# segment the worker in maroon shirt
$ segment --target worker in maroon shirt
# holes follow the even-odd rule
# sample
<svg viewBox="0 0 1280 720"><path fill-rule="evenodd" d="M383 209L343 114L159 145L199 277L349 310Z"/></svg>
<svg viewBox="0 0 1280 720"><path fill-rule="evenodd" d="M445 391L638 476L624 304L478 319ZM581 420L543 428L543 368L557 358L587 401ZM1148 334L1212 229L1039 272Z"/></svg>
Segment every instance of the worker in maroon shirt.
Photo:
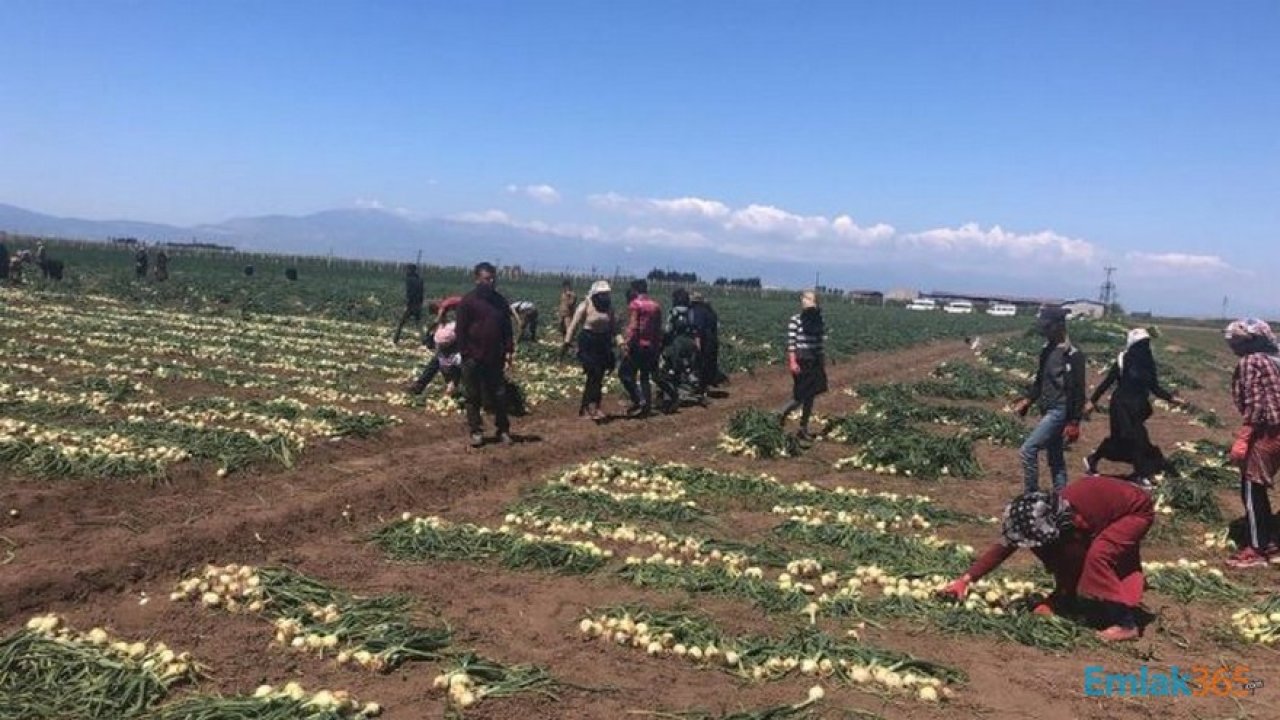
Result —
<svg viewBox="0 0 1280 720"><path fill-rule="evenodd" d="M992 571L1021 548L1031 549L1055 579L1055 591L1033 611L1039 614L1053 614L1082 595L1101 602L1105 610L1107 626L1097 634L1101 640L1109 642L1132 640L1140 636L1134 611L1141 602L1144 585L1139 545L1154 521L1152 496L1131 482L1110 476L1084 477L1066 486L1059 495L1036 491L1018 496L1005 508L1001 540L984 552L961 577L950 584L942 593L960 600L966 596L969 585Z"/></svg>
<svg viewBox="0 0 1280 720"><path fill-rule="evenodd" d="M492 407L497 439L501 444L511 444L505 371L512 366L514 354L514 334L509 302L496 291L496 269L491 263L483 262L474 267L475 288L464 296L457 308L455 329L460 348L466 412L471 446L479 448L484 442L481 406L487 404Z"/></svg>

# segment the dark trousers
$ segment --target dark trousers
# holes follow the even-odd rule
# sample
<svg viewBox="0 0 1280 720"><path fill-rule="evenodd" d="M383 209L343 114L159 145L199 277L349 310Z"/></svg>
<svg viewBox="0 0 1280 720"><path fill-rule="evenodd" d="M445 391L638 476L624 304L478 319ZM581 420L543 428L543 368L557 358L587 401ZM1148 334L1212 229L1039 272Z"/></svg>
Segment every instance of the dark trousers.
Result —
<svg viewBox="0 0 1280 720"><path fill-rule="evenodd" d="M657 367L657 353L654 349L632 346L622 360L619 369L619 378L630 399L631 404L648 408L652 403L652 376Z"/></svg>
<svg viewBox="0 0 1280 720"><path fill-rule="evenodd" d="M1271 524L1272 520L1272 511L1266 486L1246 479L1242 479L1241 495L1246 514L1246 527L1248 535L1248 545L1254 548L1260 552L1272 542Z"/></svg>
<svg viewBox="0 0 1280 720"><path fill-rule="evenodd" d="M399 342L403 328L410 319L420 328L422 324L422 313L423 307L420 305L408 305L405 309L398 323L393 336L393 342Z"/></svg>
<svg viewBox="0 0 1280 720"><path fill-rule="evenodd" d="M431 359L422 369L416 382L419 387L424 388L430 385L435 376L442 373L446 380L451 382L455 382L459 379L460 373L460 368L456 365L443 370L440 363L439 354L434 354Z"/></svg>
<svg viewBox="0 0 1280 720"><path fill-rule="evenodd" d="M499 364L495 366L481 363L473 359L466 359L462 366L462 376L468 428L471 433L480 433L484 430L481 415L481 406L488 406L492 409L496 431L500 434L509 432L508 401L506 394L506 382L503 366Z"/></svg>
<svg viewBox="0 0 1280 720"><path fill-rule="evenodd" d="M815 396L809 396L802 400L793 399L779 409L778 414L784 423L788 416L797 409L801 409L800 426L802 430L807 431L813 407Z"/></svg>
<svg viewBox="0 0 1280 720"><path fill-rule="evenodd" d="M584 365L585 378L580 407L580 415L589 407L599 408L602 402L602 390L603 382L606 371L604 367Z"/></svg>

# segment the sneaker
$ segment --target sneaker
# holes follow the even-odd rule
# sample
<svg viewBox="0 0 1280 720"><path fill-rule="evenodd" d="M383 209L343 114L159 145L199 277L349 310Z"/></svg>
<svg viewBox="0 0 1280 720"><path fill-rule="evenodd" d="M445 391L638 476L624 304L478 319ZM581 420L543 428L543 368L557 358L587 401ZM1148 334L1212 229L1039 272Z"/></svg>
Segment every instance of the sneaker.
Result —
<svg viewBox="0 0 1280 720"><path fill-rule="evenodd" d="M1093 460L1091 456L1087 456L1082 459L1084 466L1086 476L1097 476L1098 474L1096 466L1096 460Z"/></svg>
<svg viewBox="0 0 1280 720"><path fill-rule="evenodd" d="M1129 627L1118 625L1114 625L1097 632L1097 637L1104 642L1120 642L1136 640L1141 636L1140 630L1136 627Z"/></svg>
<svg viewBox="0 0 1280 720"><path fill-rule="evenodd" d="M505 446L509 446L513 444L514 440L508 432L500 432L497 436L497 441L501 444Z"/></svg>
<svg viewBox="0 0 1280 720"><path fill-rule="evenodd" d="M478 432L474 432L470 434L470 446L474 448L480 448L484 443L484 437L482 433Z"/></svg>
<svg viewBox="0 0 1280 720"><path fill-rule="evenodd" d="M1247 569L1261 567L1265 567L1269 564L1267 557L1251 547L1245 547L1226 559L1225 564L1229 567L1237 569Z"/></svg>
<svg viewBox="0 0 1280 720"><path fill-rule="evenodd" d="M624 411L624 414L629 417L634 417L638 416L644 407L643 405L632 403L627 405Z"/></svg>
<svg viewBox="0 0 1280 720"><path fill-rule="evenodd" d="M816 438L807 428L801 428L796 434L797 439L802 442L811 442Z"/></svg>

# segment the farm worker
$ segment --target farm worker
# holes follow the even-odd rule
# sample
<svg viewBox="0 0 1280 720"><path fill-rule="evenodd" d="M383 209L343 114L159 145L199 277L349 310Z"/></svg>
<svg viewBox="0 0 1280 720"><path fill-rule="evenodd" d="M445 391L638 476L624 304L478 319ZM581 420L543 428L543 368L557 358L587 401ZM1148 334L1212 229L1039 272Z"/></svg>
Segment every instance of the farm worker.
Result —
<svg viewBox="0 0 1280 720"><path fill-rule="evenodd" d="M662 342L662 307L648 295L648 285L645 279L632 280L628 295L629 321L622 340L623 354L619 370L620 379L628 396L630 403L625 412L630 416L645 416L651 411L652 399L651 377L657 368Z"/></svg>
<svg viewBox="0 0 1280 720"><path fill-rule="evenodd" d="M168 277L168 257L166 252L162 249L157 251L155 267L155 279L158 281L166 281Z"/></svg>
<svg viewBox="0 0 1280 720"><path fill-rule="evenodd" d="M572 281L566 278L562 283L557 309L558 331L562 337L569 335L568 331L570 323L576 312L578 306L577 297L572 288Z"/></svg>
<svg viewBox="0 0 1280 720"><path fill-rule="evenodd" d="M1064 442L1079 439L1079 423L1085 406L1085 355L1070 343L1067 334L1067 312L1061 307L1045 307L1039 312L1036 328L1047 340L1040 353L1036 374L1025 395L1012 408L1019 415L1024 417L1033 402L1038 405L1043 417L1023 443L1020 450L1026 493L1038 490L1038 456L1042 449L1046 451L1054 490L1060 492L1068 480L1064 455Z"/></svg>
<svg viewBox="0 0 1280 720"><path fill-rule="evenodd" d="M966 596L969 584L983 578L1021 548L1031 549L1055 579L1055 590L1033 611L1048 616L1069 607L1081 595L1101 602L1107 626L1097 634L1101 640L1110 642L1136 639L1140 634L1133 610L1141 603L1144 583L1140 557L1140 543L1154 521L1154 506L1150 495L1125 479L1091 475L1066 486L1062 493L1028 492L1013 499L1004 510L1001 539L979 556L966 573L942 590L943 594L960 600Z"/></svg>
<svg viewBox="0 0 1280 720"><path fill-rule="evenodd" d="M700 342L696 326L692 322L689 293L683 288L677 288L672 294L672 306L669 310L661 355L662 369L658 380L663 412L671 413L678 408L681 385L693 385L695 389L699 386L696 376Z"/></svg>
<svg viewBox="0 0 1280 720"><path fill-rule="evenodd" d="M424 297L424 289L422 279L415 264L405 264L405 308L393 334L393 344L398 344L403 328L411 318L417 327L421 328Z"/></svg>
<svg viewBox="0 0 1280 720"><path fill-rule="evenodd" d="M1128 331L1125 349L1110 366L1103 381L1094 391L1084 411L1085 417L1092 413L1102 395L1115 385L1108 411L1110 435L1084 459L1087 475L1096 475L1099 459L1130 463L1135 472L1128 478L1148 490L1152 489L1150 478L1166 469L1166 461L1160 449L1152 444L1144 422L1153 414L1149 396L1153 394L1167 402L1177 402L1173 393L1159 385L1157 369L1151 350L1150 336L1147 330L1139 328Z"/></svg>
<svg viewBox="0 0 1280 720"><path fill-rule="evenodd" d="M147 275L149 263L147 250L145 244L140 244L135 253L135 278L138 280L145 280Z"/></svg>
<svg viewBox="0 0 1280 720"><path fill-rule="evenodd" d="M577 357L583 368L585 378L578 416L597 421L606 420L607 414L602 407L602 388L604 376L615 368L616 360L612 341L615 331L615 321L611 300L611 287L607 281L599 280L592 284L585 299L578 305L565 330L563 341L566 349L577 343Z"/></svg>
<svg viewBox="0 0 1280 720"><path fill-rule="evenodd" d="M786 349L788 368L793 380L792 399L780 409L778 415L780 424L785 424L788 416L797 408L801 408L800 429L798 435L803 441L812 439L808 426L816 396L829 390L824 361L825 328L817 293L813 291L805 291L801 296L801 311L792 316L788 324Z"/></svg>
<svg viewBox="0 0 1280 720"><path fill-rule="evenodd" d="M47 264L47 251L45 243L42 239L37 244L35 252L35 260L37 267L41 270L42 276L47 279L49 275Z"/></svg>
<svg viewBox="0 0 1280 720"><path fill-rule="evenodd" d="M518 300L510 305L510 310L519 328L518 337L521 342L530 341L537 341L538 309L532 301L526 300Z"/></svg>
<svg viewBox="0 0 1280 720"><path fill-rule="evenodd" d="M0 240L0 281L7 280L9 276L10 258L6 244Z"/></svg>
<svg viewBox="0 0 1280 720"><path fill-rule="evenodd" d="M514 352L514 336L509 302L496 290L496 268L487 261L476 265L473 272L476 287L464 296L457 308L456 333L460 347L466 412L471 447L480 447L484 442L481 406L486 403L492 408L496 430L496 439L503 444L513 443L509 431L507 384L504 370L513 366Z"/></svg>
<svg viewBox="0 0 1280 720"><path fill-rule="evenodd" d="M423 342L428 349L434 351L430 360L421 370L416 380L409 384L405 389L410 394L421 394L441 370L441 356L436 335L439 329L446 324L452 325L451 315L462 301L462 296L450 296L438 302L434 301L427 304L427 312L429 317L433 318L424 335ZM452 392L452 380L446 392Z"/></svg>
<svg viewBox="0 0 1280 720"><path fill-rule="evenodd" d="M1226 561L1229 566L1237 568L1263 567L1270 561L1280 562L1280 551L1268 526L1273 514L1267 493L1280 466L1280 353L1274 333L1267 322L1254 318L1247 318L1231 322L1225 330L1225 340L1239 359L1232 376L1231 389L1233 401L1242 418L1242 424L1235 434L1228 458L1241 469L1241 496L1245 509L1248 533L1246 545Z"/></svg>
<svg viewBox="0 0 1280 720"><path fill-rule="evenodd" d="M717 314L701 293L695 291L691 296L690 314L700 340L700 348L698 364L698 379L703 393L708 388L717 386L727 380L719 366L719 320Z"/></svg>

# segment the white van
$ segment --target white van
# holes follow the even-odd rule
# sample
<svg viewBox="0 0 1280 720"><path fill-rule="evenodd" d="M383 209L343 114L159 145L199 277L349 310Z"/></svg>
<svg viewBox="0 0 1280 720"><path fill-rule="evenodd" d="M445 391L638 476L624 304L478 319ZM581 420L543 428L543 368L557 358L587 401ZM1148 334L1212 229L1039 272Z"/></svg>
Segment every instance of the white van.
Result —
<svg viewBox="0 0 1280 720"><path fill-rule="evenodd" d="M1007 317L1015 316L1017 312L1016 306L1008 303L993 303L986 310L987 314L994 316Z"/></svg>
<svg viewBox="0 0 1280 720"><path fill-rule="evenodd" d="M970 314L974 311L973 303L967 300L953 300L943 307L944 312L952 314Z"/></svg>
<svg viewBox="0 0 1280 720"><path fill-rule="evenodd" d="M908 310L930 311L934 310L938 307L934 300L925 298L918 298L913 300L906 306Z"/></svg>

